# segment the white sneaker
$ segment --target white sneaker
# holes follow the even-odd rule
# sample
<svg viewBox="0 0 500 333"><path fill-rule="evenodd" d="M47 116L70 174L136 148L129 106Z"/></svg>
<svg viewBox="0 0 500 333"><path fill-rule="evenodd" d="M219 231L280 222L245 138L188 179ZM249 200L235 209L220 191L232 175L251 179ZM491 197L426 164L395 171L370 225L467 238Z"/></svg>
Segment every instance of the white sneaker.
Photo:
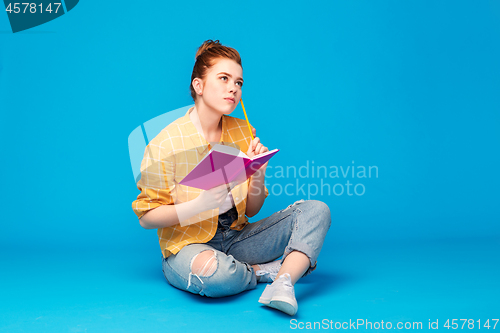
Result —
<svg viewBox="0 0 500 333"><path fill-rule="evenodd" d="M258 282L261 283L272 283L275 279L281 267L281 259L275 261L263 264L258 264L259 268L260 269L255 272L259 278Z"/></svg>
<svg viewBox="0 0 500 333"><path fill-rule="evenodd" d="M267 285L258 302L268 306L277 309L286 313L292 316L295 315L298 309L298 305L296 300L294 291L294 287L291 282L290 274L286 273L281 275L271 284Z"/></svg>

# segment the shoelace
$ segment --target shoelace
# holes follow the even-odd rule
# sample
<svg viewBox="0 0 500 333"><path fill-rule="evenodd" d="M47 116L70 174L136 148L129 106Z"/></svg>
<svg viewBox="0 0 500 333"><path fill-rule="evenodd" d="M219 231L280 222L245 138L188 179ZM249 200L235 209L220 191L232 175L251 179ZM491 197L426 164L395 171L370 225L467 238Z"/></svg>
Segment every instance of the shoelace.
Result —
<svg viewBox="0 0 500 333"><path fill-rule="evenodd" d="M281 267L281 265L272 265L268 266L264 266L263 269L257 271L256 274L258 276L263 276L267 278L271 278L274 281Z"/></svg>
<svg viewBox="0 0 500 333"><path fill-rule="evenodd" d="M283 281L283 285L290 288L293 288L293 285L291 283L291 278L289 274L287 272L279 277L277 281L279 280Z"/></svg>
<svg viewBox="0 0 500 333"><path fill-rule="evenodd" d="M270 278L274 281L277 275L277 273L270 272L262 270L258 270L256 273L257 276L262 276L266 278Z"/></svg>

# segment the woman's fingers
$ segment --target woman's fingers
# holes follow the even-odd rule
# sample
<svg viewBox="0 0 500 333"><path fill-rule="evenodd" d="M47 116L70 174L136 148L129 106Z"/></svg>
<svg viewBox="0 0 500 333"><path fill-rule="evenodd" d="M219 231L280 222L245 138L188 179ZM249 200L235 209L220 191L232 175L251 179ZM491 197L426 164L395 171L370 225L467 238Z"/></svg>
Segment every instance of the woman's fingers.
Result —
<svg viewBox="0 0 500 333"><path fill-rule="evenodd" d="M259 153L260 154L264 153L268 151L269 151L267 147L263 146L262 147Z"/></svg>
<svg viewBox="0 0 500 333"><path fill-rule="evenodd" d="M255 150L255 154L258 155L266 152L269 151L268 148L264 146L263 146L260 142Z"/></svg>
<svg viewBox="0 0 500 333"><path fill-rule="evenodd" d="M252 144L252 151L255 151L256 150L256 146L259 144L260 140L260 138L256 137L255 136L254 141L253 139L251 146Z"/></svg>
<svg viewBox="0 0 500 333"><path fill-rule="evenodd" d="M267 147L266 147L262 145L264 144L260 143L260 138L256 137L250 142L249 148L247 154L251 157L255 155L258 155L263 153L269 151Z"/></svg>

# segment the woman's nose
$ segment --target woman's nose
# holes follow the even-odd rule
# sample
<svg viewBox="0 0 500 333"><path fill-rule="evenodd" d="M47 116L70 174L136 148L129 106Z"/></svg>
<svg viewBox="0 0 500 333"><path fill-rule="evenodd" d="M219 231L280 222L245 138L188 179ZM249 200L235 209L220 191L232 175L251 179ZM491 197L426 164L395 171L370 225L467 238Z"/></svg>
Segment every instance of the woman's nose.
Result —
<svg viewBox="0 0 500 333"><path fill-rule="evenodd" d="M236 92L238 87L236 82L233 82L232 86L231 84L230 87L230 92L232 93Z"/></svg>

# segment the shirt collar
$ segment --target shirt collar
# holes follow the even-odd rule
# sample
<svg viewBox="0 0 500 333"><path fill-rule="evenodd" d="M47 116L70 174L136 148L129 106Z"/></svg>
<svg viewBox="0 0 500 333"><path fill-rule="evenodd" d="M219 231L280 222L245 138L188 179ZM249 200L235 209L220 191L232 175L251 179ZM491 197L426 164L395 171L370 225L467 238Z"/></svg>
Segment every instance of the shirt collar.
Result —
<svg viewBox="0 0 500 333"><path fill-rule="evenodd" d="M189 109L184 117L185 119L184 124L186 132L193 144L196 148L199 154L204 154L210 146L212 148L208 142L205 139L198 131L192 122L189 115L191 111L195 109L195 105ZM222 115L222 132L219 144L224 144L223 142L226 136L227 127L226 120L226 115Z"/></svg>

